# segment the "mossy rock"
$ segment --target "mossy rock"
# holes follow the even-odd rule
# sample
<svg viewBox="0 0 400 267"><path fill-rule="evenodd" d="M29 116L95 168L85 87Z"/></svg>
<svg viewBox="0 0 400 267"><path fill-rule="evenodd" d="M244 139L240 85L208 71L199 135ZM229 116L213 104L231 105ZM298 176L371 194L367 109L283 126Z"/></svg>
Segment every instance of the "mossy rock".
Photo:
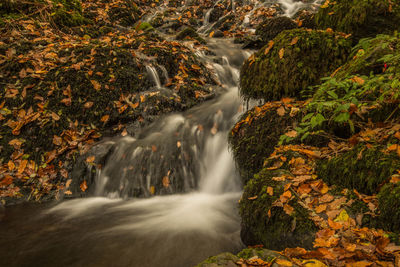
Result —
<svg viewBox="0 0 400 267"><path fill-rule="evenodd" d="M342 79L356 75L362 76L379 75L385 73L397 73L400 69L400 39L398 35L379 35L374 38L369 38L363 39L354 47L347 63L340 67L340 69L333 75L337 79Z"/></svg>
<svg viewBox="0 0 400 267"><path fill-rule="evenodd" d="M306 88L313 85L319 84L321 78L328 75L345 62L350 51L351 47L351 41L332 32L303 29L295 29L293 30L284 31L274 38L270 45L266 45L262 49L247 60L242 67L240 78L240 92L246 98L262 98L268 101L273 100L279 100L283 97L294 97L301 99L301 91Z"/></svg>
<svg viewBox="0 0 400 267"><path fill-rule="evenodd" d="M61 28L67 28L81 25L91 23L91 21L84 17L82 9L82 4L80 0L52 0L50 9L46 8L49 4L49 3L43 0L25 1L12 1L8 0L0 4L0 17L9 16L13 14L19 16L24 16L28 15L40 18L40 14L43 14L43 9L47 12L45 17L49 18L51 23Z"/></svg>
<svg viewBox="0 0 400 267"><path fill-rule="evenodd" d="M266 249L281 250L290 247L297 247L312 248L312 244L317 228L313 222L309 219L308 211L299 205L295 197L289 200L287 204L293 207L294 211L290 215L286 214L282 207L272 205L284 191L284 182L277 182L271 178L284 175L290 175L289 171L281 170L271 171L267 169L263 169L250 180L245 187L243 195L239 205L242 222L241 237L243 242L247 245L263 245ZM273 187L273 194L272 196L267 193L267 187Z"/></svg>
<svg viewBox="0 0 400 267"><path fill-rule="evenodd" d="M380 214L379 219L381 227L386 230L395 232L400 233L400 183L392 184L394 183L389 183L382 187L382 188L378 195L379 206Z"/></svg>
<svg viewBox="0 0 400 267"><path fill-rule="evenodd" d="M261 170L265 159L274 151L274 148L278 143L280 136L285 133L288 128L293 127L297 123L301 116L299 113L292 113L292 117L288 108L284 116L279 116L277 113L278 106L270 108L266 109L260 113L260 107L255 107L244 114L229 134L229 142L244 185L252 178L254 174Z"/></svg>
<svg viewBox="0 0 400 267"><path fill-rule="evenodd" d="M384 183L400 168L400 159L397 154L391 153L387 154L382 152L384 148L381 146L376 146L369 148L365 145L361 144L355 147L350 151L339 155L328 160L323 160L318 163L317 172L319 177L329 184L356 190L362 193L371 195L377 193L380 187Z"/></svg>
<svg viewBox="0 0 400 267"><path fill-rule="evenodd" d="M260 248L246 248L241 251L236 255L229 253L222 253L218 255L210 257L206 260L195 266L198 267L223 267L230 266L235 267L240 260L259 259L267 263L272 262L276 259L280 259L287 260L287 258L282 256L277 252L266 249ZM272 263L271 267L276 267L283 266L276 263Z"/></svg>
<svg viewBox="0 0 400 267"><path fill-rule="evenodd" d="M206 42L203 38L201 38L194 28L190 27L186 27L176 35L175 39L177 40L192 39L196 40L203 44L207 43Z"/></svg>
<svg viewBox="0 0 400 267"><path fill-rule="evenodd" d="M139 20L142 14L141 13L136 2L132 0L125 0L118 3L119 4L111 7L108 12L108 15L110 19L113 24L118 24L125 27L132 26Z"/></svg>
<svg viewBox="0 0 400 267"><path fill-rule="evenodd" d="M289 30L293 29L298 28L297 24L291 19L285 16L281 16L279 17L267 18L261 23L257 26L256 31L256 35L260 36L261 40L266 44L271 40L275 38L278 34L285 30Z"/></svg>
<svg viewBox="0 0 400 267"><path fill-rule="evenodd" d="M400 21L400 5L399 1L385 0L342 0L330 1L326 0L315 17L315 22L320 29L332 28L334 30L352 34L356 40L366 37L373 37L381 33L391 33L394 31L399 29Z"/></svg>

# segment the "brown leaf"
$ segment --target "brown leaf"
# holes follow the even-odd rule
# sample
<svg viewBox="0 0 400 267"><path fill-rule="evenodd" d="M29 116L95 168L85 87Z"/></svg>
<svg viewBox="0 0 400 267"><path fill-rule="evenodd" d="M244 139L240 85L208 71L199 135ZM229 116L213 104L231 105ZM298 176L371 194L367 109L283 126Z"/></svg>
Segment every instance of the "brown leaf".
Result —
<svg viewBox="0 0 400 267"><path fill-rule="evenodd" d="M272 41L269 41L268 46L265 50L264 53L266 56L272 48L274 44L274 41L270 40Z"/></svg>
<svg viewBox="0 0 400 267"><path fill-rule="evenodd" d="M8 164L8 167L9 171L13 171L15 169L15 165L13 161L9 160L7 166Z"/></svg>
<svg viewBox="0 0 400 267"><path fill-rule="evenodd" d="M359 85L363 85L365 82L363 79L357 76L354 76L351 80L354 82L358 83Z"/></svg>
<svg viewBox="0 0 400 267"><path fill-rule="evenodd" d="M254 200L258 198L258 196L252 196L254 197L249 197L248 200Z"/></svg>
<svg viewBox="0 0 400 267"><path fill-rule="evenodd" d="M321 204L323 205L320 205L315 208L315 212L318 213L320 213L326 210L327 209L327 205L325 204Z"/></svg>
<svg viewBox="0 0 400 267"><path fill-rule="evenodd" d="M58 145L56 146L61 146L62 144L62 138L56 135L54 135L53 138L53 144Z"/></svg>

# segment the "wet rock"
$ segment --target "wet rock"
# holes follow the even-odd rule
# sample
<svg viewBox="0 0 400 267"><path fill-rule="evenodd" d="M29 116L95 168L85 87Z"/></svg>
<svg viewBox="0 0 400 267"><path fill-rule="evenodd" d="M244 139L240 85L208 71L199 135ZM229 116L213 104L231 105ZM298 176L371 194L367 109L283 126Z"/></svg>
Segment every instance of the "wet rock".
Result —
<svg viewBox="0 0 400 267"><path fill-rule="evenodd" d="M355 40L357 41L365 37L373 37L381 33L391 33L394 31L399 29L400 21L400 8L399 3L387 0L373 0L368 2L361 0L341 0L332 2L327 1L321 7L315 18L315 22L320 29L332 28L334 30L352 34Z"/></svg>
<svg viewBox="0 0 400 267"><path fill-rule="evenodd" d="M267 101L278 100L284 97L294 97L298 99L305 98L300 92L312 85L318 84L321 78L329 74L346 61L347 57L350 52L351 45L351 41L335 33L331 32L302 29L295 29L282 32L270 43L261 49L247 60L242 67L240 78L240 92L246 98L261 98Z"/></svg>
<svg viewBox="0 0 400 267"><path fill-rule="evenodd" d="M265 159L273 152L275 146L278 144L280 136L293 127L300 121L302 112L298 111L300 109L295 107L291 109L280 105L270 106L266 105L261 107L256 107L244 114L233 128L229 136L229 142L243 182L245 185L257 172L261 170ZM283 110L284 114L283 116L278 115L277 110Z"/></svg>

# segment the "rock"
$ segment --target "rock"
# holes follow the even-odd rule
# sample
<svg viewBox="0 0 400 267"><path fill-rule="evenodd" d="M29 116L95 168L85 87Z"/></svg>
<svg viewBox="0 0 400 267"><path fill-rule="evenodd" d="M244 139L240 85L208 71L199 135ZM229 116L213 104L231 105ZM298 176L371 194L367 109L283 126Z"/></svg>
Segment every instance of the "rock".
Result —
<svg viewBox="0 0 400 267"><path fill-rule="evenodd" d="M387 154L381 151L385 148L381 146L377 146L369 148L362 144L358 145L350 151L336 156L328 160L323 160L318 163L317 174L328 184L351 189L355 189L359 192L366 194L372 194L376 193L381 185L389 180L392 175L400 168L400 159L395 152Z"/></svg>
<svg viewBox="0 0 400 267"><path fill-rule="evenodd" d="M239 204L239 208L242 221L241 237L243 242L247 245L257 245L262 244L266 249L281 250L286 248L301 247L308 249L312 248L314 238L317 228L314 223L309 218L308 211L298 204L296 197L289 200L285 205L290 205L293 210L290 216L284 210L282 206L274 205L274 202L280 199L280 195L284 192L285 183L274 180L273 177L279 177L283 175L290 175L289 171L283 169L277 170L268 170L266 167L253 177L244 188L244 192ZM291 158L296 157L302 157L298 154L294 153ZM272 187L272 195L268 192L268 187Z"/></svg>
<svg viewBox="0 0 400 267"><path fill-rule="evenodd" d="M260 36L261 40L266 44L271 40L275 38L278 34L285 30L288 30L298 28L297 24L291 19L285 16L281 16L279 17L267 18L261 23L257 26L256 31L256 35Z"/></svg>
<svg viewBox="0 0 400 267"><path fill-rule="evenodd" d="M279 100L283 97L294 97L298 99L306 98L300 94L302 91L310 86L318 84L321 78L328 75L345 62L350 51L351 45L351 41L337 34L332 32L301 29L295 29L282 32L268 45L265 46L247 60L242 67L240 78L240 93L246 98L250 98L263 99L267 101L275 100Z"/></svg>
<svg viewBox="0 0 400 267"><path fill-rule="evenodd" d="M294 104L293 108L286 108L282 105L271 105L267 104L261 107L256 107L243 114L238 123L234 126L229 135L229 142L244 185L262 168L264 161L273 151L275 146L278 144L280 136L286 132L290 127L294 127L301 118L301 112L297 112L299 105ZM284 113L282 116L278 115L278 110L282 110Z"/></svg>
<svg viewBox="0 0 400 267"><path fill-rule="evenodd" d="M254 260L259 259L267 263L272 262L277 259L287 260L287 258L274 251L266 249L260 248L246 248L238 253L236 256L230 253L224 253L211 257L197 265L196 267L236 267L242 262L253 259ZM271 266L275 267L284 266L274 262ZM291 265L294 267L297 265Z"/></svg>
<svg viewBox="0 0 400 267"><path fill-rule="evenodd" d="M352 34L355 40L357 41L365 37L374 37L378 34L383 33L391 33L394 31L399 29L400 21L400 5L397 1L383 0L372 0L368 1L360 0L340 0L336 1L326 1L321 7L315 18L316 26L321 29L332 28L333 30Z"/></svg>
<svg viewBox="0 0 400 267"><path fill-rule="evenodd" d="M390 231L397 232L395 233L400 233L400 183L388 183L384 185L378 195L379 206L380 214L379 218L380 226L384 229Z"/></svg>

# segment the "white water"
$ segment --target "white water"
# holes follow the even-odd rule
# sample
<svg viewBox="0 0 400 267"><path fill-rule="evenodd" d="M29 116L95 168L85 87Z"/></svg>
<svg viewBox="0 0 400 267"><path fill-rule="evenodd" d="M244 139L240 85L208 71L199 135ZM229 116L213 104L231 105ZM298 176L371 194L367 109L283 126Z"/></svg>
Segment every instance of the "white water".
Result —
<svg viewBox="0 0 400 267"><path fill-rule="evenodd" d="M156 69L152 66L150 65L146 65L146 69L148 73L148 74L153 81L157 89L159 89L161 88L161 84L159 76Z"/></svg>

